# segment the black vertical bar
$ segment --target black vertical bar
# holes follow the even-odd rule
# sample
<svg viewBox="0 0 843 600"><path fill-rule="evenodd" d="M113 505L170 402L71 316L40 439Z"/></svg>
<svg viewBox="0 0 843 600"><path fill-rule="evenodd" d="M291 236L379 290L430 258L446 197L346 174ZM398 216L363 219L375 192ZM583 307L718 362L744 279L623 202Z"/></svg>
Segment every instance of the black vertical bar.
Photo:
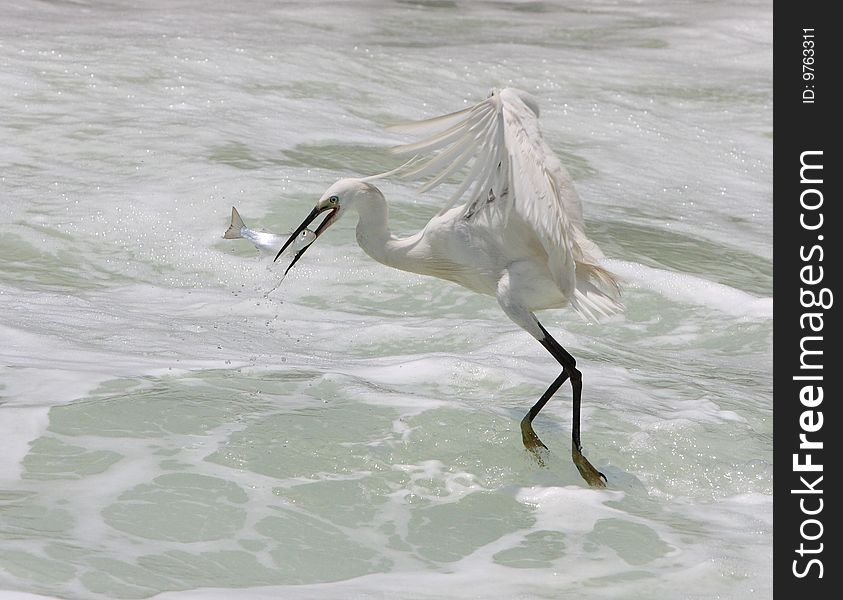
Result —
<svg viewBox="0 0 843 600"><path fill-rule="evenodd" d="M839 92L841 67L839 21L831 15L835 2L774 1L774 475L774 593L778 599L805 598L816 600L841 597L840 546L843 542L839 529L841 444L840 402L838 338L842 335L836 302L843 302L838 292L840 209L840 115L843 109Z"/></svg>

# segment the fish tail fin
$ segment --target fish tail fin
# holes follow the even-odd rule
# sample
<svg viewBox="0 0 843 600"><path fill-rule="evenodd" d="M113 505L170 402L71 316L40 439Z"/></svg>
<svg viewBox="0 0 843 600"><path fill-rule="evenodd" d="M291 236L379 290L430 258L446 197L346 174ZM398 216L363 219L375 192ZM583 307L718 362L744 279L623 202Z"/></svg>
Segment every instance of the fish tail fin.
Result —
<svg viewBox="0 0 843 600"><path fill-rule="evenodd" d="M226 239L237 239L242 238L241 230L245 225L236 208L232 206L231 223L229 227L226 231L223 237Z"/></svg>

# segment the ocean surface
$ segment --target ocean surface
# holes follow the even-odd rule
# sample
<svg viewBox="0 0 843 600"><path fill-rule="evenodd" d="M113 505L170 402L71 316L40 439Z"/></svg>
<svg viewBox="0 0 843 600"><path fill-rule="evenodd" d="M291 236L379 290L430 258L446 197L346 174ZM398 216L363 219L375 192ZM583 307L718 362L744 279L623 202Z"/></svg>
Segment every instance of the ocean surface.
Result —
<svg viewBox="0 0 843 600"><path fill-rule="evenodd" d="M467 1L297 2L13 0L1 2L0 39L0 599L311 599L740 599L772 596L772 2ZM400 164L387 148L409 140L384 126L461 109L508 85L536 95L546 138L575 178L590 235L607 254L606 267L623 277L625 314L590 324L569 310L542 312L541 321L576 358L584 380L583 439L585 455L610 479L607 490L588 489L570 461L571 389L565 385L534 423L551 454L540 467L521 446L519 421L560 370L549 353L505 317L494 300L443 281L393 270L372 261L355 244L353 217L336 224L281 282L282 269L244 240L222 240L234 205L248 225L282 234L296 228L325 189L339 177L372 175ZM385 181L394 233L419 230L448 197L448 186L423 195L400 181Z"/></svg>

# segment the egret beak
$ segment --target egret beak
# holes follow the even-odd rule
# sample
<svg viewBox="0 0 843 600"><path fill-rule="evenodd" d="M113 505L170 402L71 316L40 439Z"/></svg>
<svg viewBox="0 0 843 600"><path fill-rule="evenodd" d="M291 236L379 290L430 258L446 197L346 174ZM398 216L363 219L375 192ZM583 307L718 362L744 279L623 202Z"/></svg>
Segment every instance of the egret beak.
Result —
<svg viewBox="0 0 843 600"><path fill-rule="evenodd" d="M274 260L275 262L281 255L298 236L303 231L324 211L330 210L330 214L326 217L314 232L317 238L332 221L337 209L328 207L320 208L316 206L295 231L291 234L289 238L278 252ZM293 266L313 243L303 248L297 253L292 261L285 271L285 276Z"/></svg>

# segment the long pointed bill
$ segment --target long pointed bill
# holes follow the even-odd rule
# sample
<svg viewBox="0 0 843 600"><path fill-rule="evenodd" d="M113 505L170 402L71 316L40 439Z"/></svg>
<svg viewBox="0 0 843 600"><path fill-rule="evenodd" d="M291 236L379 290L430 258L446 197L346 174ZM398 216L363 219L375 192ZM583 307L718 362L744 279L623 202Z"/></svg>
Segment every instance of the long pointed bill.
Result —
<svg viewBox="0 0 843 600"><path fill-rule="evenodd" d="M297 238L299 234L307 228L310 224L321 212L318 208L314 208L308 216L294 232L290 236L281 248L273 260L274 263ZM297 259L303 250L296 256Z"/></svg>
<svg viewBox="0 0 843 600"><path fill-rule="evenodd" d="M316 238L330 225L336 212L336 208L330 209L326 207L322 209L315 208L289 238L282 247L274 259L275 262L287 248L308 225L313 222L320 213L326 210L330 210L330 212L314 232ZM315 241L298 251L284 273L285 276L301 257L304 253Z"/></svg>

